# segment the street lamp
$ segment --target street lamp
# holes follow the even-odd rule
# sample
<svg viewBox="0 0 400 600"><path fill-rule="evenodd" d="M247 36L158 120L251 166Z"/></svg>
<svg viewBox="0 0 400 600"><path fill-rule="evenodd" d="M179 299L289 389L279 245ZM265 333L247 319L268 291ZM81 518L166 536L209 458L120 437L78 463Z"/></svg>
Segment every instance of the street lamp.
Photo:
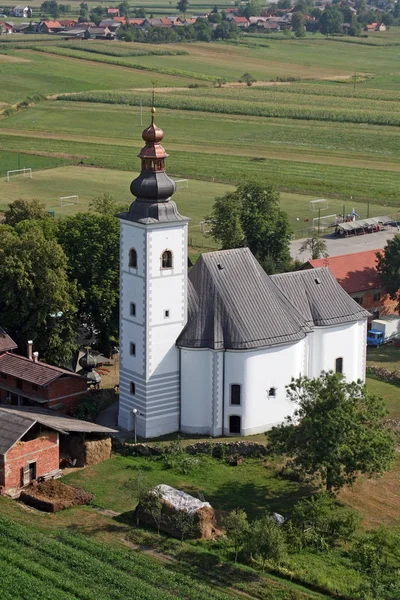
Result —
<svg viewBox="0 0 400 600"><path fill-rule="evenodd" d="M137 438L136 427L137 415L138 411L135 407L132 411L134 419L134 443L137 444Z"/></svg>

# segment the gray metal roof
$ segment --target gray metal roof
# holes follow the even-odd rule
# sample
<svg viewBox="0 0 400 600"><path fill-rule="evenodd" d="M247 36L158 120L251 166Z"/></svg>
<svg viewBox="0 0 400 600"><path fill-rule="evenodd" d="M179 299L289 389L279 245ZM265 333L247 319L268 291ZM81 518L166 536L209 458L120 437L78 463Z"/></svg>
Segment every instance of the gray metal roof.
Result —
<svg viewBox="0 0 400 600"><path fill-rule="evenodd" d="M253 349L295 342L303 338L315 326L332 325L364 319L370 314L361 307L341 288L327 267L310 270L283 274L270 277L266 274L248 248L203 253L189 273L188 297L188 323L177 340L177 345L183 347L221 349Z"/></svg>
<svg viewBox="0 0 400 600"><path fill-rule="evenodd" d="M293 308L278 288L266 274L248 248L242 248L202 254L189 274L188 300L189 306L188 324L178 338L177 345L185 347L223 349L252 349L294 342L304 338L309 329L303 318Z"/></svg>
<svg viewBox="0 0 400 600"><path fill-rule="evenodd" d="M113 429L93 423L58 414L48 410L31 407L0 406L0 454L3 454L31 428L35 423L39 423L45 426L64 434L73 433L104 433L108 434L117 433L117 430Z"/></svg>
<svg viewBox="0 0 400 600"><path fill-rule="evenodd" d="M334 223L331 227L337 227L346 231L350 231L369 227L380 224L386 225L392 221L392 218L388 216L379 216L381 217L376 217L359 220L347 222L339 223Z"/></svg>
<svg viewBox="0 0 400 600"><path fill-rule="evenodd" d="M370 314L353 300L339 284L327 266L313 269L281 274L272 276L271 279L299 313L308 325L326 326L355 321L367 318Z"/></svg>

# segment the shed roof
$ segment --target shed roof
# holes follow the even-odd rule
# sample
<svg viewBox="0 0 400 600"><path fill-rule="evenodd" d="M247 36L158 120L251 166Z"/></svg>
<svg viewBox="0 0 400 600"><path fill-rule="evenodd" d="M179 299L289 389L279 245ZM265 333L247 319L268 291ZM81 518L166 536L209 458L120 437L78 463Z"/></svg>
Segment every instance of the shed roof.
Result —
<svg viewBox="0 0 400 600"><path fill-rule="evenodd" d="M3 454L31 428L36 422L64 434L75 433L105 433L109 434L116 433L117 430L92 423L57 414L48 410L26 407L0 406L0 454Z"/></svg>
<svg viewBox="0 0 400 600"><path fill-rule="evenodd" d="M41 362L36 362L21 356L7 352L0 355L0 372L4 373L34 384L41 386L45 386L49 384L53 381L63 376L77 377L81 378L80 376L70 371Z"/></svg>
<svg viewBox="0 0 400 600"><path fill-rule="evenodd" d="M17 345L12 339L5 331L4 329L0 327L0 352L4 352L17 348Z"/></svg>
<svg viewBox="0 0 400 600"><path fill-rule="evenodd" d="M377 264L376 252L384 253L383 250L379 249L355 253L351 253L339 256L335 256L313 260L309 260L304 266L304 268L310 267L314 268L323 266L328 267L335 278L347 293L354 293L371 289L377 289L383 286L378 272L376 268Z"/></svg>

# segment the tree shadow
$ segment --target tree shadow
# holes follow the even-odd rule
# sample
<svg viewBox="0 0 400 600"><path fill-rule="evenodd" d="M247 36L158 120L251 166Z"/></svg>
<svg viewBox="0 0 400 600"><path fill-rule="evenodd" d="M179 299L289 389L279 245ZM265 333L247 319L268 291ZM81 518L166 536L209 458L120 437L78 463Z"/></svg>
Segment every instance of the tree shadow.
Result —
<svg viewBox="0 0 400 600"><path fill-rule="evenodd" d="M300 484L275 477L264 480L263 485L258 485L251 482L242 483L238 482L232 482L226 483L213 492L208 494L206 499L214 509L229 511L239 508L244 509L250 519L258 518L267 511L272 512L276 512L286 517L290 515L295 504L301 499L312 494L315 490L314 486L304 483Z"/></svg>

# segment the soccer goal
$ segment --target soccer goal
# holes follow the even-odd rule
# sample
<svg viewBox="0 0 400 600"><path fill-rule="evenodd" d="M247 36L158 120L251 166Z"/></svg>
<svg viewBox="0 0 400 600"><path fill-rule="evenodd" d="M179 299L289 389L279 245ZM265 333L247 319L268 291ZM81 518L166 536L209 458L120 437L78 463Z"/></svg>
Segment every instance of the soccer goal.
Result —
<svg viewBox="0 0 400 600"><path fill-rule="evenodd" d="M316 212L320 210L325 210L329 209L328 200L324 199L318 199L310 201L310 209L312 212Z"/></svg>
<svg viewBox="0 0 400 600"><path fill-rule="evenodd" d="M182 188L188 188L188 179L178 179L180 180L175 180L176 185L177 189Z"/></svg>
<svg viewBox="0 0 400 600"><path fill-rule="evenodd" d="M32 169L30 168L21 168L23 169L11 170L7 171L7 182L11 181L10 180L10 176L14 177L18 176L18 174L22 175L24 177L28 177L32 180Z"/></svg>
<svg viewBox="0 0 400 600"><path fill-rule="evenodd" d="M332 214L330 215L326 215L319 217L313 218L313 230L316 231L325 231L336 224L337 222L337 216L336 214Z"/></svg>
<svg viewBox="0 0 400 600"><path fill-rule="evenodd" d="M59 200L59 206L62 207L73 205L79 203L79 199L78 195L72 195L70 196L60 197Z"/></svg>

